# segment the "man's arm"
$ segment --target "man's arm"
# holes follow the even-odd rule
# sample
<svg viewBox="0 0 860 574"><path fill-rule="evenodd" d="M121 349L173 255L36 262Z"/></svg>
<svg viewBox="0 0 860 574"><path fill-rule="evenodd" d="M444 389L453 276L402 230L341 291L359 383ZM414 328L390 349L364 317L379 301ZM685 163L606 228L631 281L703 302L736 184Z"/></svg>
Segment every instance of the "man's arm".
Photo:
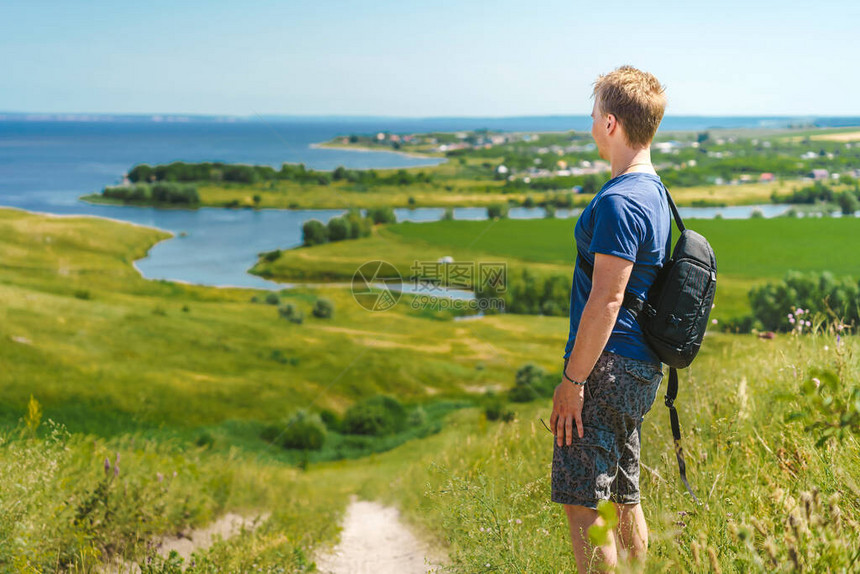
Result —
<svg viewBox="0 0 860 574"><path fill-rule="evenodd" d="M576 381L584 381L590 374L610 336L622 304L628 280L633 268L633 262L613 255L596 253L590 294L582 313L575 341L566 370L567 376ZM584 395L582 387L563 379L556 389L553 400L553 411L550 422L559 446L572 443L573 429L575 423L578 437L584 437L581 416Z"/></svg>
<svg viewBox="0 0 860 574"><path fill-rule="evenodd" d="M574 345L566 371L567 375L577 381L584 381L591 372L606 344L610 336L623 302L625 290L633 267L633 262L613 255L596 253L591 290L580 320Z"/></svg>

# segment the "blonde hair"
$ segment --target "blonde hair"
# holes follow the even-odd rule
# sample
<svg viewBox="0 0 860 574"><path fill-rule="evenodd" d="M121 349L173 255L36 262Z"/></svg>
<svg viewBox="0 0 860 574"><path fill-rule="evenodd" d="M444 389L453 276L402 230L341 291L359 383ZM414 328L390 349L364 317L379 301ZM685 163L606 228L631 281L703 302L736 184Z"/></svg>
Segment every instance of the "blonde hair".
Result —
<svg viewBox="0 0 860 574"><path fill-rule="evenodd" d="M600 75L594 83L593 96L601 115L613 114L622 126L628 143L632 147L648 147L652 141L662 119L666 105L665 89L654 75L626 65L617 68L608 74Z"/></svg>

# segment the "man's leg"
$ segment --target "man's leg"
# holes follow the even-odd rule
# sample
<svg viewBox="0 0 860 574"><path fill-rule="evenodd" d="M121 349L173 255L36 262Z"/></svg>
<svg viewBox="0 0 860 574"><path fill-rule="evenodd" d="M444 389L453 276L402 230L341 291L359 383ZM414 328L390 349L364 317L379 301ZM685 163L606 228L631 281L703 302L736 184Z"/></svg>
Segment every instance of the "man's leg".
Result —
<svg viewBox="0 0 860 574"><path fill-rule="evenodd" d="M617 552L615 538L613 531L609 532L606 544L596 547L591 544L588 535L588 529L594 525L601 526L603 522L596 510L581 506L565 504L564 508L567 515L570 531L571 540L579 574L583 574L611 570L617 563Z"/></svg>
<svg viewBox="0 0 860 574"><path fill-rule="evenodd" d="M615 504L618 520L616 529L618 545L627 552L630 558L640 561L644 560L647 552L648 542L648 533L646 521L640 504Z"/></svg>

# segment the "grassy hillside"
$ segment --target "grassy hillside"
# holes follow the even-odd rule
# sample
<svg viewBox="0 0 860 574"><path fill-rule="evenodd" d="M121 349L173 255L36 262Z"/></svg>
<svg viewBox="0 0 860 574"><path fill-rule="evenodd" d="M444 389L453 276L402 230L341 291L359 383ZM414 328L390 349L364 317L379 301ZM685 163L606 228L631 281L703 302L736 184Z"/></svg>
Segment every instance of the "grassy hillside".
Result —
<svg viewBox="0 0 860 574"><path fill-rule="evenodd" d="M227 510L250 515L271 512L266 524L196 556L194 571L311 572L313 549L337 538L336 525L350 494L396 502L414 524L449 548L455 572L570 572L572 564L562 512L548 500L551 437L537 419L549 415L550 401L514 406L518 417L511 423L489 423L479 407L449 413L439 433L363 459L313 463L301 472L281 450L259 439L259 429L301 407L343 409L357 399L383 391L426 406L512 386L515 370L530 360L555 373L567 334L567 318L503 315L455 323L449 313L412 310L402 303L386 313L363 311L344 288L302 289L278 295L306 312L302 325L285 321L259 291L188 286L141 279L130 263L166 234L155 230L91 218L57 218L0 209L0 289L3 293L0 458L0 570L93 572L108 554L143 559L152 537L205 523ZM709 552L723 572L790 569L794 555L805 570L851 570L860 518L860 476L854 463L860 455L856 435L814 446L826 426L805 430L809 422L839 423L840 412L801 393L826 368L839 380L830 403L849 410L848 386L858 379L858 340L824 333L767 340L715 333L707 335L699 360L683 374L680 406L690 477L706 507L695 507L679 487L665 409L657 403L645 424L643 492L653 533L650 571L714 571ZM448 252L447 236L460 228L445 223L384 228L373 240L392 242L406 258L417 245ZM334 318L318 320L309 311L320 295L335 301ZM521 248L500 235L497 257ZM521 222L502 222L476 230L487 235ZM530 265L562 268L562 250L554 259ZM809 413L807 421L785 422L793 412ZM436 227L436 234L406 237L409 232ZM851 221L832 220L847 234ZM320 253L338 244L296 252ZM176 568L157 564L154 571L175 572Z"/></svg>
<svg viewBox="0 0 860 574"><path fill-rule="evenodd" d="M232 421L278 421L299 406L311 403L339 411L356 399L386 391L407 400L424 400L431 396L463 397L470 388L510 383L513 369L530 358L545 362L554 354L530 357L526 335L514 332L491 347L484 343L488 326L468 322L453 324L444 312L432 321L404 304L387 313L372 313L359 307L345 288L285 291L278 297L305 313L304 324L296 325L279 317L277 306L264 303L265 293L236 289L219 289L143 280L130 264L165 233L92 218L52 218L0 209L0 254L5 262L0 272L0 291L4 295L1 356L5 365L0 388L0 419L13 424L32 393L45 407L45 416L64 423L72 430L106 434L135 429L216 427ZM562 342L567 329L560 319L537 319L534 330ZM317 319L310 310L320 295L335 302L333 319Z"/></svg>

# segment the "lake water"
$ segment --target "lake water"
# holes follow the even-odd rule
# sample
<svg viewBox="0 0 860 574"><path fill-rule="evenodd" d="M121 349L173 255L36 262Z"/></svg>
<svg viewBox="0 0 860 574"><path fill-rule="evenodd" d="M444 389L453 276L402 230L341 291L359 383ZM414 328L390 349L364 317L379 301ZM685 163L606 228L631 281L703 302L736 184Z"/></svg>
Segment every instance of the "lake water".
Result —
<svg viewBox="0 0 860 574"><path fill-rule="evenodd" d="M136 263L144 277L210 285L274 289L282 286L245 273L260 252L300 245L302 223L311 217L326 222L344 210L232 210L209 208L186 210L94 205L77 200L82 195L99 191L106 185L116 183L134 164L179 161L228 161L279 166L284 162L302 162L314 169L332 169L340 164L349 168L400 167L437 164L439 160L411 157L394 153L311 148L312 144L351 133L452 131L485 128L515 131L589 129L591 119L585 116L535 118L345 119L280 120L225 122L156 122L137 119L118 121L46 121L0 120L0 205L33 211L65 215L87 214L155 227L172 232L177 236L153 247L148 256ZM786 118L694 118L665 118L662 129L702 130L711 127L754 127L780 125ZM718 213L727 218L747 218L756 206L767 218L784 212L785 206L765 205L722 208L681 208L682 217L713 217ZM399 221L430 221L439 219L445 211L441 208L395 209ZM487 216L484 208L455 208L454 219L479 220ZM544 217L543 208L511 208L511 218ZM578 210L557 210L557 217L575 216Z"/></svg>

